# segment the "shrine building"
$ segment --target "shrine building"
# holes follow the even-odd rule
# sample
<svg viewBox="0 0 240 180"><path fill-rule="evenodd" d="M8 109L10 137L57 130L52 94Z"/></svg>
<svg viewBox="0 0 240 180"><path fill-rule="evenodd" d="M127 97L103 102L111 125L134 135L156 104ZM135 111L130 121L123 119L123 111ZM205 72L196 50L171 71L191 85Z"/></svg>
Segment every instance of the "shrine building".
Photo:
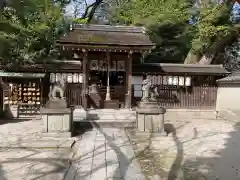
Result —
<svg viewBox="0 0 240 180"><path fill-rule="evenodd" d="M142 82L145 77L152 81L150 82L157 87L158 96L157 98L161 106L168 108L215 109L216 104L217 88L216 80L225 76L229 72L221 65L174 64L164 63L144 63L145 56L156 46L150 39L143 27L97 25L87 24L89 25L76 24L71 26L70 31L60 38L57 44L60 49L61 54L59 58L45 63L34 64L15 67L10 67L2 66L3 71L0 72L2 97L1 96L2 110L8 107L17 109L17 115L39 113L39 109L45 104L48 99L48 94L51 84L55 82L63 75L67 80L67 86L65 94L68 106L87 109L94 108L102 108L119 109L121 108L134 109L142 96Z"/></svg>

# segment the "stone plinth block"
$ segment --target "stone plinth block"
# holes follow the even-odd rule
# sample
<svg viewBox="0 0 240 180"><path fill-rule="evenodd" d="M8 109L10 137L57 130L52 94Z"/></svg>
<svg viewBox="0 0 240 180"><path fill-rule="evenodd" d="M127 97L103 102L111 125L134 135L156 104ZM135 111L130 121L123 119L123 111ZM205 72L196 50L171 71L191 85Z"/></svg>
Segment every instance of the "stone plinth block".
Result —
<svg viewBox="0 0 240 180"><path fill-rule="evenodd" d="M137 127L138 131L143 132L152 132L159 133L164 135L166 134L164 130L164 114L166 111L166 109L161 107L155 106L154 108L153 103L152 101L150 104L151 108L149 108L147 104L146 104L145 108L142 103L142 106L137 108L136 110L137 114Z"/></svg>
<svg viewBox="0 0 240 180"><path fill-rule="evenodd" d="M72 116L71 109L69 108L54 109L46 108L42 108L41 111L42 118L44 122L44 130L45 132L58 133L64 133L69 132L69 133L71 137L72 127Z"/></svg>

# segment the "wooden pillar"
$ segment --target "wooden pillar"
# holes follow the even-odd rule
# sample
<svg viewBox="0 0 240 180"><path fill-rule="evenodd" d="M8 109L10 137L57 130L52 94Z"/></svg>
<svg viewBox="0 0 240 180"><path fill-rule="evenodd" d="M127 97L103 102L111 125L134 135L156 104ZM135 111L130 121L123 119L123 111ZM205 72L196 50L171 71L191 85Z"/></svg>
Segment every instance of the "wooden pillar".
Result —
<svg viewBox="0 0 240 180"><path fill-rule="evenodd" d="M132 52L131 50L128 54L128 59L126 65L127 65L126 70L127 72L126 73L127 79L126 77L127 83L126 81L127 87L127 95L125 101L125 108L126 108L130 109L132 104Z"/></svg>
<svg viewBox="0 0 240 180"><path fill-rule="evenodd" d="M82 97L83 101L83 107L86 111L88 107L88 71L89 73L88 68L88 52L84 49L82 49L83 55L83 60L82 64L83 72L83 84L82 89L83 95L82 93L83 99Z"/></svg>
<svg viewBox="0 0 240 180"><path fill-rule="evenodd" d="M106 96L105 100L108 101L112 100L111 99L110 88L110 71L111 65L110 52L108 52L106 53L107 65L108 63L107 72L107 83Z"/></svg>

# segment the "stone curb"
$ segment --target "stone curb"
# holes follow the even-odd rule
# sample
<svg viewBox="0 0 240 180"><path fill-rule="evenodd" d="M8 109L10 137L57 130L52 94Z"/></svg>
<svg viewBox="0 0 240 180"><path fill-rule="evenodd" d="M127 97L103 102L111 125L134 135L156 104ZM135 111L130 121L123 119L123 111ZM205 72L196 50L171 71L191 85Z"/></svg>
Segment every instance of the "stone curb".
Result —
<svg viewBox="0 0 240 180"><path fill-rule="evenodd" d="M216 110L212 109L213 110L205 109L166 109L166 112L216 112Z"/></svg>

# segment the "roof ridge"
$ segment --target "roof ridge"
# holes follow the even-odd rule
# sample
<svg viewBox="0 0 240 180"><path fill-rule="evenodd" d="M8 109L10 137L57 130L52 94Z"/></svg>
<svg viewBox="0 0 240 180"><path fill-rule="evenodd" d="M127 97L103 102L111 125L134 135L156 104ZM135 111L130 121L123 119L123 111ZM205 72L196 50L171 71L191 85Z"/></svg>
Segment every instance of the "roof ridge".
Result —
<svg viewBox="0 0 240 180"><path fill-rule="evenodd" d="M73 24L71 28L69 29L74 30L80 30L78 29L85 30L98 31L115 32L123 32L140 33L144 33L146 32L146 28L145 27L135 26L118 26L106 25L90 24Z"/></svg>
<svg viewBox="0 0 240 180"><path fill-rule="evenodd" d="M205 67L223 67L223 65L221 64L207 64L203 65L199 64L186 64L172 63L150 63L148 64L157 65L164 66L168 66L172 67L170 66L186 67L191 67L195 68L199 67L199 68L203 67L207 68Z"/></svg>

